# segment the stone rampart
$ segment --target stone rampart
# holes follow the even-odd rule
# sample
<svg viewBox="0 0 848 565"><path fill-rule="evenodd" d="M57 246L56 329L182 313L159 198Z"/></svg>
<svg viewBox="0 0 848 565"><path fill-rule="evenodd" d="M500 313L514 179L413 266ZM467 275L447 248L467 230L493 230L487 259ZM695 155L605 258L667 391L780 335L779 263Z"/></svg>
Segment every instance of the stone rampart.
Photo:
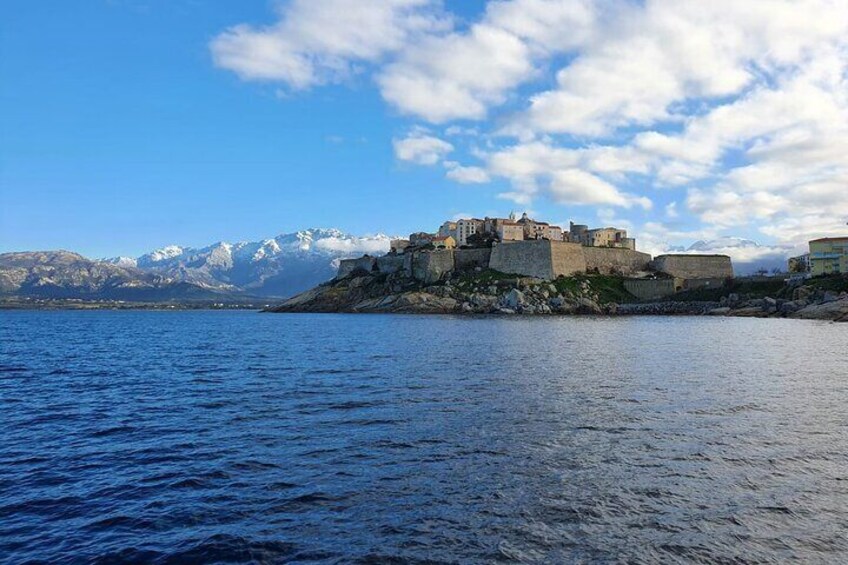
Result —
<svg viewBox="0 0 848 565"><path fill-rule="evenodd" d="M584 247L582 248L585 258L587 272L597 272L601 274L618 274L631 275L648 269L652 258L649 254L627 249L599 247Z"/></svg>
<svg viewBox="0 0 848 565"><path fill-rule="evenodd" d="M704 288L708 288L712 289L717 288L722 288L726 282L726 278L702 278L700 279L687 279L681 280L680 285L685 290L694 290Z"/></svg>
<svg viewBox="0 0 848 565"><path fill-rule="evenodd" d="M377 270L381 273L388 274L399 272L405 270L405 258L403 254L398 255L396 254L389 254L377 258L376 261Z"/></svg>
<svg viewBox="0 0 848 565"><path fill-rule="evenodd" d="M626 290L640 300L652 300L662 298L675 293L676 289L675 284L675 279L628 279L624 281L624 286Z"/></svg>
<svg viewBox="0 0 848 565"><path fill-rule="evenodd" d="M344 259L340 261L336 278L339 279L343 278L351 274L355 270L361 269L370 273L373 271L376 265L376 258L366 255L365 256L353 259Z"/></svg>
<svg viewBox="0 0 848 565"><path fill-rule="evenodd" d="M676 278L687 279L724 279L733 277L733 271L730 257L725 255L705 255L673 254L671 255L661 255L655 258L651 264L652 268L657 271L668 274Z"/></svg>
<svg viewBox="0 0 848 565"><path fill-rule="evenodd" d="M446 274L454 269L454 250L435 250L431 251L414 252L412 260L412 276L426 284L432 284L442 279Z"/></svg>
<svg viewBox="0 0 848 565"><path fill-rule="evenodd" d="M489 267L491 252L491 248L475 248L471 249L458 249L454 250L454 254L455 268L458 270L471 269L478 267L485 269Z"/></svg>
<svg viewBox="0 0 848 565"><path fill-rule="evenodd" d="M551 260L552 274L554 278L561 276L569 276L586 271L587 265L586 258L581 245L574 243L551 241L549 243L551 247Z"/></svg>
<svg viewBox="0 0 848 565"><path fill-rule="evenodd" d="M551 242L547 240L533 240L531 241L523 241L503 242L494 246L491 251L490 268L503 273L527 276L550 280L554 278L551 246Z"/></svg>

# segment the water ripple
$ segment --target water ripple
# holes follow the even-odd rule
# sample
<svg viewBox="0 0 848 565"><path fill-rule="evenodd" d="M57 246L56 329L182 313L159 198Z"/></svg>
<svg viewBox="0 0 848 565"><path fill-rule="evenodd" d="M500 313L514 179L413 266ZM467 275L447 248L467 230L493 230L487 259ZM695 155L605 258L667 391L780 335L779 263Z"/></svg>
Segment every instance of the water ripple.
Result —
<svg viewBox="0 0 848 565"><path fill-rule="evenodd" d="M0 312L0 563L255 563L699 562L703 563L848 562L848 371L845 361L848 325L780 320L669 318L520 319L394 316L262 316L244 312Z"/></svg>

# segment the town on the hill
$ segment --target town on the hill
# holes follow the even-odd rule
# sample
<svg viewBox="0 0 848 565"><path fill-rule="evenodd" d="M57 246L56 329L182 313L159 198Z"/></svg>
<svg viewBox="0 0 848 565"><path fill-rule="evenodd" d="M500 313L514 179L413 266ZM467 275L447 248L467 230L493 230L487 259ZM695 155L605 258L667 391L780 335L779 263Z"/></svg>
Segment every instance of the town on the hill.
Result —
<svg viewBox="0 0 848 565"><path fill-rule="evenodd" d="M556 225L533 219L526 212L518 219L514 213L508 218L470 218L444 222L436 232L414 232L406 239L391 240L389 253L381 257L366 256L341 261L337 278L342 278L357 270L372 273L401 273L428 284L443 280L455 271L490 269L497 272L545 280L594 273L623 276L628 291L639 298L651 299L669 295L679 291L722 285L733 276L731 258L725 255L668 254L655 257L636 250L636 240L628 235L626 230L613 227L592 228L571 222L567 231Z"/></svg>
<svg viewBox="0 0 848 565"><path fill-rule="evenodd" d="M408 239L400 239L391 241L391 251L398 253L404 252L407 248L414 249L428 248L445 249L472 247L490 247L493 242L502 242L536 240L560 241L577 243L585 246L619 248L635 250L635 240L627 236L626 230L610 227L589 229L588 225L581 225L571 222L567 233L559 226L531 219L526 212L518 220L513 212L509 218L471 218L444 222L436 233L419 232L411 233Z"/></svg>

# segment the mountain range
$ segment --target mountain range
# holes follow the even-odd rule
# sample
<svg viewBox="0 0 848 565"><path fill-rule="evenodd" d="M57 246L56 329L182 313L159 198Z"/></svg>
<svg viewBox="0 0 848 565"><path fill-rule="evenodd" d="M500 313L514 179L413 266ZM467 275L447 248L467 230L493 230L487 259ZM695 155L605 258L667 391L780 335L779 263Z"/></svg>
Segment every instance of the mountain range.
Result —
<svg viewBox="0 0 848 565"><path fill-rule="evenodd" d="M0 297L24 297L58 299L116 300L154 302L171 301L238 301L289 297L332 278L341 259L365 254L379 255L387 252L391 238L382 234L358 237L333 229L312 228L259 241L234 243L220 242L197 248L172 245L155 250L135 258L121 257L93 260L68 251L24 252L0 254ZM733 258L736 274L749 274L761 268L781 268L789 251L785 248L765 246L748 239L725 237L709 241L699 241L686 248L668 248L666 252L729 254Z"/></svg>
<svg viewBox="0 0 848 565"><path fill-rule="evenodd" d="M123 257L93 260L68 251L28 252L0 254L0 295L48 298L67 298L140 301L191 300L219 300L248 297L288 297L333 277L341 259L366 253L381 254L389 250L390 237L382 234L361 237L349 235L335 229L313 228L254 242L218 243L199 248L170 245L135 258Z"/></svg>

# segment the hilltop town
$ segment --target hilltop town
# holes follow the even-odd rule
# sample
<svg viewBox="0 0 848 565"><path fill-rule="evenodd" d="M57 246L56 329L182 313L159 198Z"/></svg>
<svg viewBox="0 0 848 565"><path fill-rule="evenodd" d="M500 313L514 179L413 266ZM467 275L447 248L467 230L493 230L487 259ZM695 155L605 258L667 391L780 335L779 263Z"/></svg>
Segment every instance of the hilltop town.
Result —
<svg viewBox="0 0 848 565"><path fill-rule="evenodd" d="M731 258L725 255L662 255L655 258L636 249L636 240L628 235L626 230L613 227L590 228L586 225L570 223L568 229L531 218L525 212L519 219L512 213L509 218L470 218L444 222L435 232L414 232L406 239L391 240L390 253L382 257L366 256L341 262L337 277L342 278L355 271L386 274L403 273L414 279L431 284L444 279L454 272L472 269L493 271L543 280L549 280L583 274L600 274L627 277L627 291L640 298L656 298L678 291L720 285L733 276Z"/></svg>
<svg viewBox="0 0 848 565"><path fill-rule="evenodd" d="M848 321L848 279L841 275L810 280L805 277L789 286L779 279L755 281L734 278L731 258L725 255L667 254L655 257L637 250L637 243L625 230L613 227L591 228L571 222L567 231L556 225L533 219L525 213L519 218L470 218L444 222L436 231L411 233L408 238L392 240L388 254L341 260L336 279L290 299L270 312L375 312L509 314L704 314L737 316L818 318Z"/></svg>

